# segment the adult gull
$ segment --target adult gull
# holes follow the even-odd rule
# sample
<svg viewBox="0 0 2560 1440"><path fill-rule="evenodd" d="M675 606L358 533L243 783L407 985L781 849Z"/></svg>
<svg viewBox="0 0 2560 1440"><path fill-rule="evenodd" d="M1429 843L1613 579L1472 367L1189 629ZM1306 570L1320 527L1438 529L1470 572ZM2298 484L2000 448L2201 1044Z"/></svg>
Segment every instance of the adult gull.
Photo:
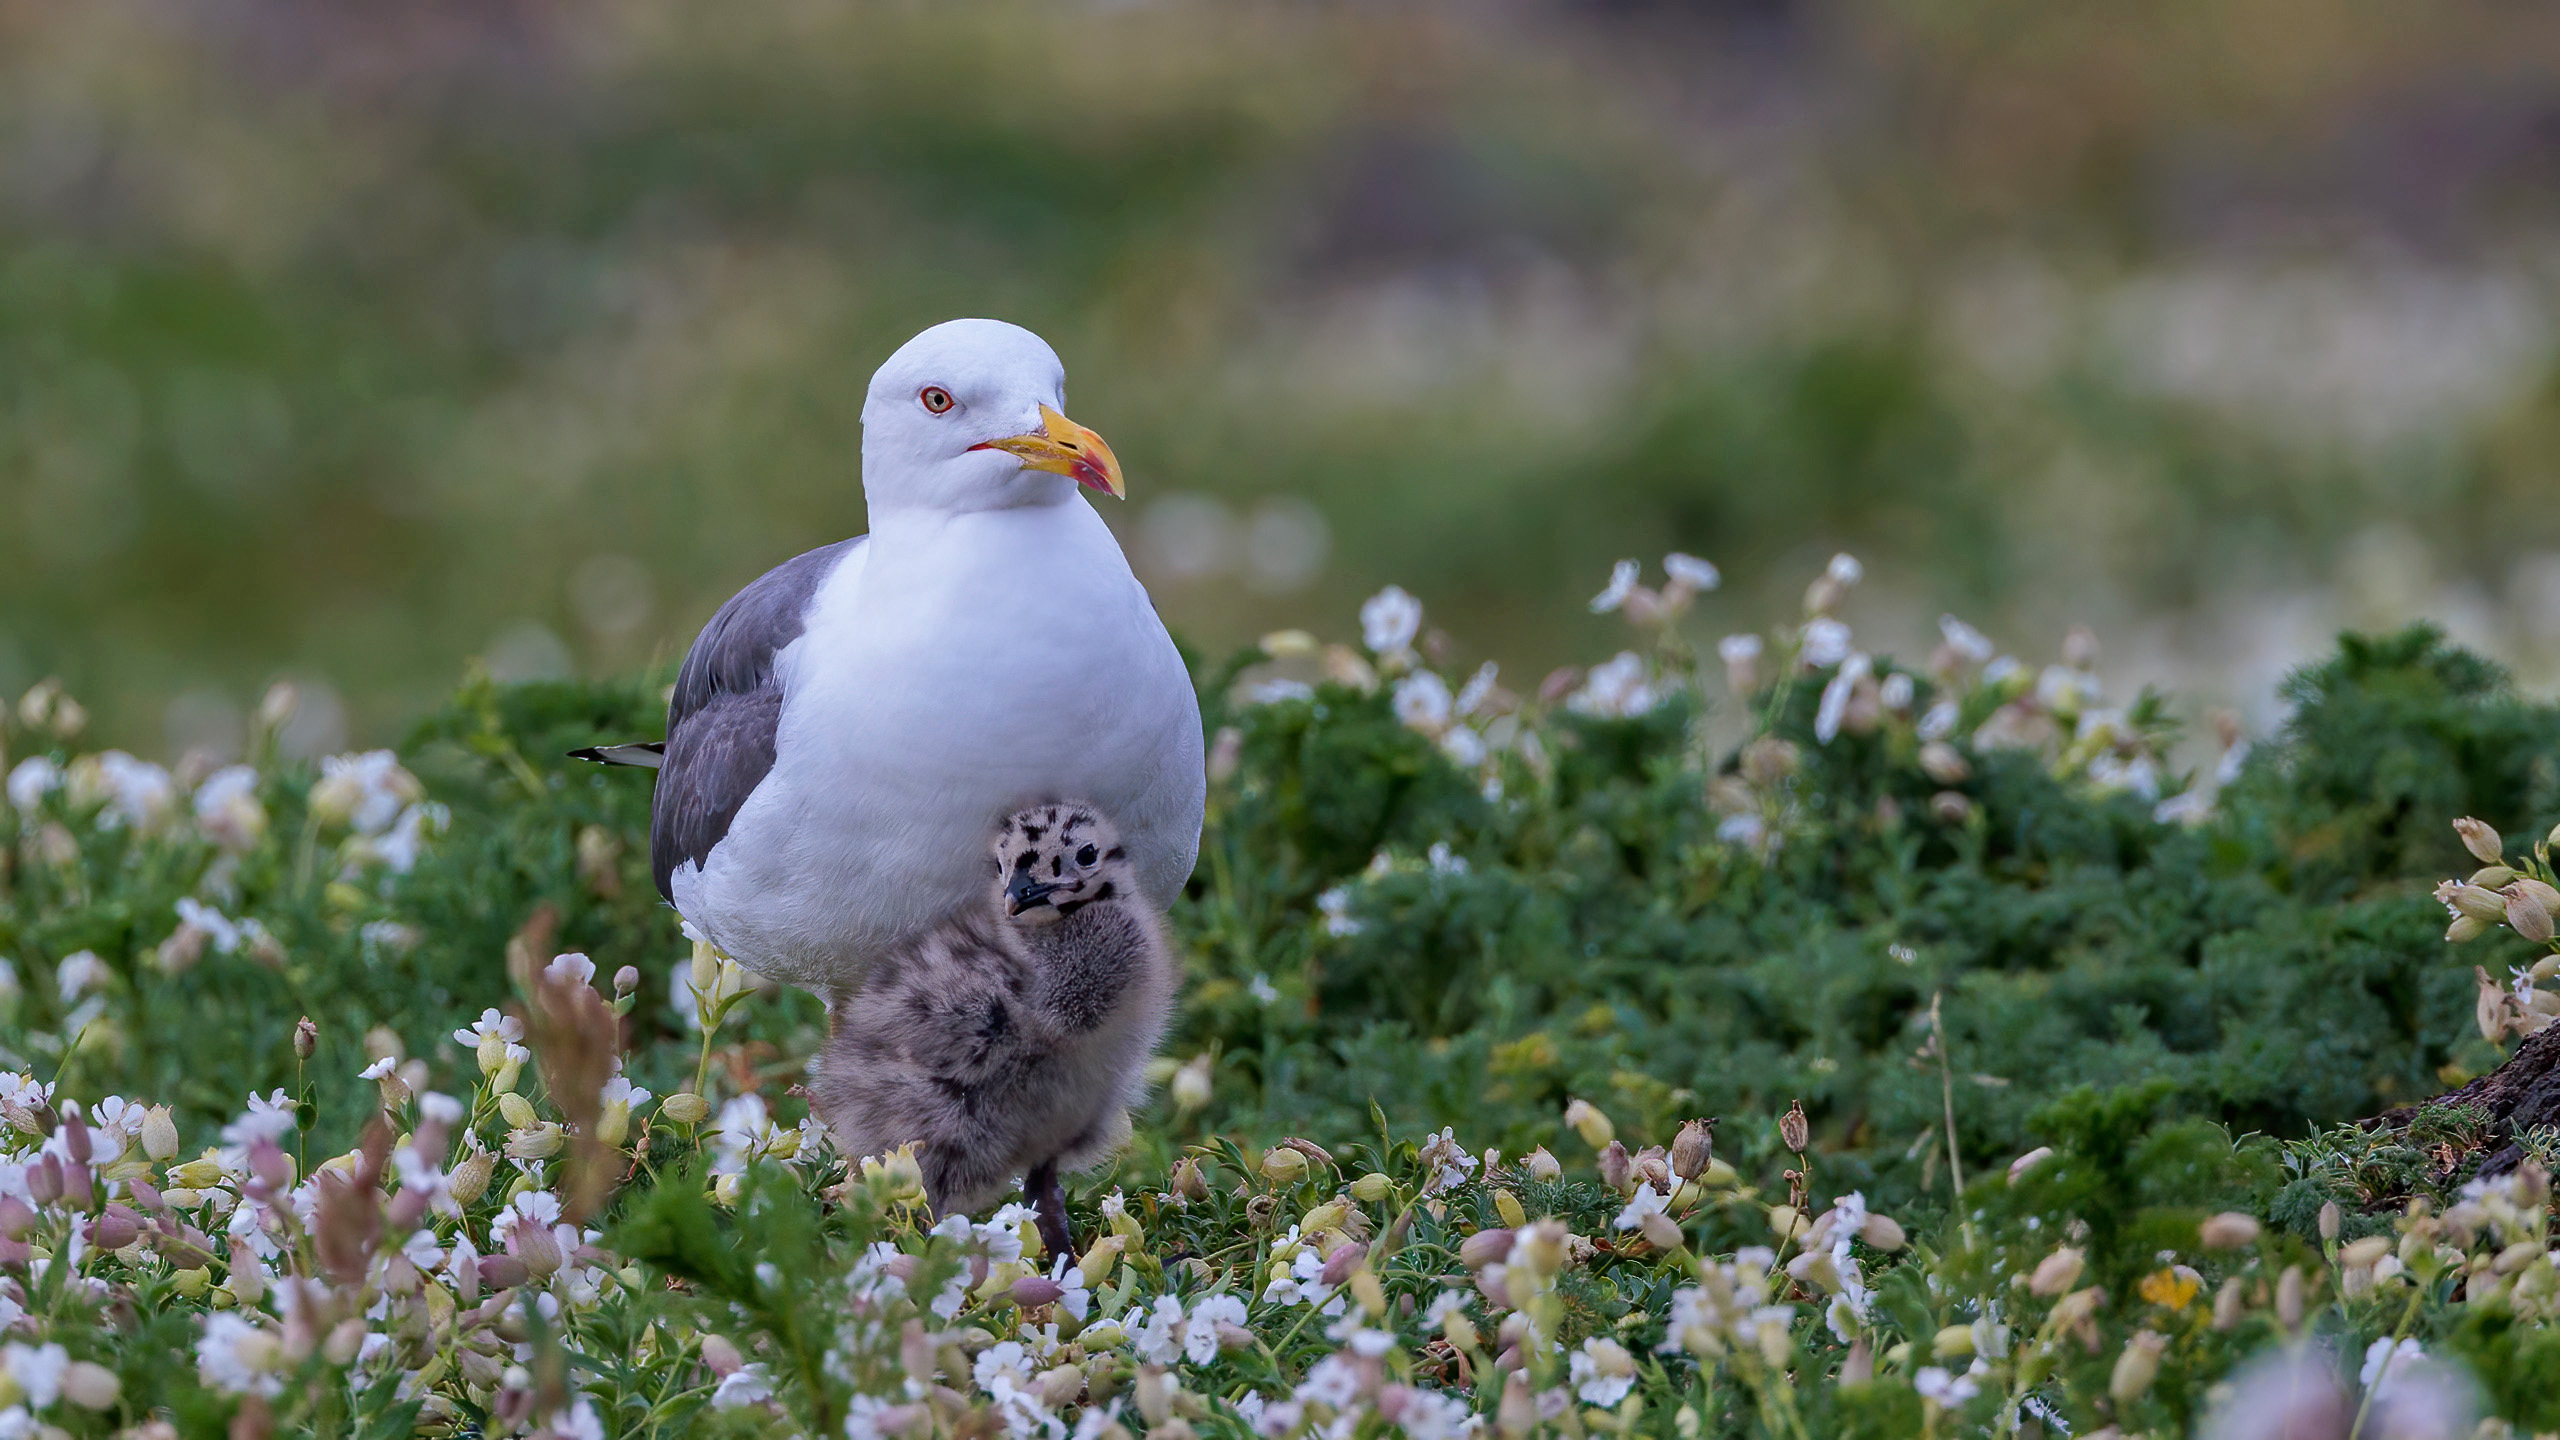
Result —
<svg viewBox="0 0 2560 1440"><path fill-rule="evenodd" d="M898 349L873 377L863 409L862 476L871 532L792 558L724 603L693 643L673 687L664 746L610 746L579 752L585 758L660 766L652 812L651 857L659 892L716 945L754 971L840 999L858 985L872 954L984 899L990 838L1008 815L1035 802L1086 800L1117 820L1145 898L1161 910L1179 893L1195 862L1205 796L1200 713L1185 665L1115 539L1080 491L1125 495L1120 466L1103 439L1064 415L1062 362L1041 338L1013 324L976 318L935 325Z"/></svg>

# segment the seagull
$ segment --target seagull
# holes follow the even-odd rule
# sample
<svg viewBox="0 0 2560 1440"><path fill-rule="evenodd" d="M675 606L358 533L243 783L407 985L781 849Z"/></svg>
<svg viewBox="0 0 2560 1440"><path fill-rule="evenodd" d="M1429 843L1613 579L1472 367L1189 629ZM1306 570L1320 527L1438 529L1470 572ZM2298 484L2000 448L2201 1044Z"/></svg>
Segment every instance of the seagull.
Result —
<svg viewBox="0 0 2560 1440"><path fill-rule="evenodd" d="M863 407L862 476L871 532L799 555L764 574L723 604L699 634L677 674L663 744L592 747L579 758L658 767L651 828L652 865L659 893L710 942L756 973L842 1001L881 951L984 899L988 836L1021 807L1075 797L1116 818L1142 898L1161 912L1177 897L1196 860L1205 799L1202 720L1187 668L1117 542L1082 491L1125 497L1122 468L1103 438L1065 416L1062 361L1035 333L995 319L961 319L930 327L900 348L874 374Z"/></svg>

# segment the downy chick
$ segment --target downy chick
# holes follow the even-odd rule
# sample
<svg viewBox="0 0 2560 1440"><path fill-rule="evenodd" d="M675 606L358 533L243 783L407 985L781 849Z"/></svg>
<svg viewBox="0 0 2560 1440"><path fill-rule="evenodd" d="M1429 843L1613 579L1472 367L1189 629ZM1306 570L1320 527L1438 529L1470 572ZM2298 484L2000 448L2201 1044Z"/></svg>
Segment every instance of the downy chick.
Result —
<svg viewBox="0 0 2560 1440"><path fill-rule="evenodd" d="M1069 802L1031 807L1009 817L993 845L988 903L881 955L858 989L837 1007L832 1035L812 1067L812 1102L848 1154L879 1155L913 1141L936 1213L976 1212L1022 1175L1051 1255L1070 1250L1059 1172L1093 1165L1119 1150L1129 1135L1128 1109L1144 1096L1144 1067L1162 1036L1179 979L1176 964L1113 825L1089 805Z"/></svg>

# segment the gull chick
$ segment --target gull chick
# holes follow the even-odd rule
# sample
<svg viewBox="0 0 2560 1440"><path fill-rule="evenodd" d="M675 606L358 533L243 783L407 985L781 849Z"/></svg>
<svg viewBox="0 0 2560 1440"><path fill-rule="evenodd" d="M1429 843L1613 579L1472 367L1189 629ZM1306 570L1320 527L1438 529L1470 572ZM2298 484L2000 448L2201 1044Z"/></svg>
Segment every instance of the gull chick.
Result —
<svg viewBox="0 0 2560 1440"><path fill-rule="evenodd" d="M848 1154L881 1155L912 1141L935 1213L975 1212L1023 1175L1050 1255L1071 1251L1059 1173L1096 1164L1121 1148L1130 1133L1127 1111L1144 1095L1144 1067L1163 1034L1178 981L1175 962L1115 825L1087 803L1060 803L1023 808L1003 823L993 848L986 900L908 942L880 951L858 989L835 1008L833 1034L812 1066L812 1102Z"/></svg>

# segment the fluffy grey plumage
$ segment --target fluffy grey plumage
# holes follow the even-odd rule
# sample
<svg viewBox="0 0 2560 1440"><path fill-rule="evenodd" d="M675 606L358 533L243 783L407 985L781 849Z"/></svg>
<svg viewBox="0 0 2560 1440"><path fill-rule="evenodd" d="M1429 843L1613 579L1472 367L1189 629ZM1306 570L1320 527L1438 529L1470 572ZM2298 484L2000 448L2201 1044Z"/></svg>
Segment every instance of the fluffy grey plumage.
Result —
<svg viewBox="0 0 2560 1440"><path fill-rule="evenodd" d="M939 1213L978 1211L1024 1174L1053 1250L1066 1243L1055 1173L1096 1164L1126 1143L1129 1108L1143 1096L1143 1068L1162 1036L1178 981L1176 964L1113 825L1087 804L1033 806L1009 817L994 843L988 903L881 955L858 989L836 1006L832 1036L811 1068L813 1103L849 1154L878 1155L915 1141L931 1204Z"/></svg>

